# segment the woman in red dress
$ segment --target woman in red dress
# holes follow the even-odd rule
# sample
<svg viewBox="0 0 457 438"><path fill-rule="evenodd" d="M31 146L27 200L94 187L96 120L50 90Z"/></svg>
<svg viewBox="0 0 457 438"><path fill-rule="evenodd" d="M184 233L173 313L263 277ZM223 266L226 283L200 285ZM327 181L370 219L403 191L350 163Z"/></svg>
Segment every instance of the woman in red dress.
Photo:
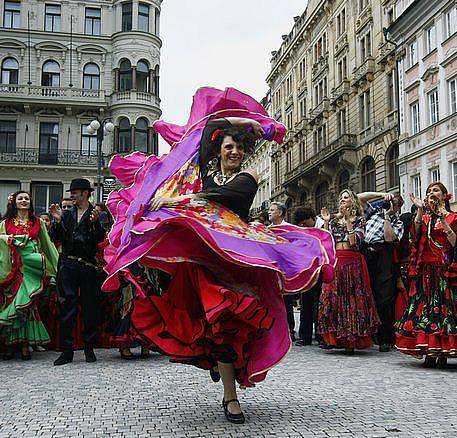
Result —
<svg viewBox="0 0 457 438"><path fill-rule="evenodd" d="M396 346L401 352L420 358L425 355L424 367L446 367L448 357L457 357L457 295L456 291L457 279L456 246L457 215L450 210L448 190L441 182L434 182L427 188L425 205L419 198L410 195L412 201L418 208L415 223L410 269L411 283L407 308L397 325Z"/></svg>
<svg viewBox="0 0 457 438"><path fill-rule="evenodd" d="M362 208L356 194L352 190L345 189L339 196L339 214L332 219L325 207L322 212L322 216L325 222L325 228L331 232L335 242L337 258L334 282L323 285L319 303L318 329L327 347L345 348L346 354L353 354L355 348L361 349L373 346L372 335L376 332L379 321L370 286L368 270L363 256L360 252L360 246L364 237L365 223Z"/></svg>

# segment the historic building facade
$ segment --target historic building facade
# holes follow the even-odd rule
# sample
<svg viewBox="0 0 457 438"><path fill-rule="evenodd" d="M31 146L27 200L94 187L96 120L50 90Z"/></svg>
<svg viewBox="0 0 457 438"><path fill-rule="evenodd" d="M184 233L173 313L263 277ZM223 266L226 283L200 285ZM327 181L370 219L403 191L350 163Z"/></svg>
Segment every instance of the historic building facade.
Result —
<svg viewBox="0 0 457 438"><path fill-rule="evenodd" d="M138 150L148 153L157 153L157 139L152 130L152 122L160 116L159 73L161 41L159 35L161 0L124 0L48 1L43 0L9 1L0 1L1 34L0 39L0 202L5 202L7 194L20 188L31 191L38 211L47 209L49 204L59 200L74 177L86 177L95 182L97 173L97 139L87 131L88 124L96 118L113 121L115 128L114 133L106 136L103 145L103 173L107 175L106 167L110 156L115 152L125 153Z"/></svg>
<svg viewBox="0 0 457 438"><path fill-rule="evenodd" d="M281 48L272 53L271 70L267 80L271 90L272 115L286 125L288 132L284 144L272 149L272 199L284 201L291 212L296 206L307 205L319 211L325 204L331 209L336 209L336 196L343 188L350 187L356 191L396 191L399 185L397 160L398 154L394 46L385 42L383 31L395 18L394 0L310 0L303 14L294 18L294 24L290 33L283 36Z"/></svg>
<svg viewBox="0 0 457 438"><path fill-rule="evenodd" d="M442 181L454 196L452 203L456 206L457 182L457 6L454 0L439 0L428 2L408 0L400 2L397 6L397 20L389 27L389 37L398 45L397 52L400 90L399 97L401 118L400 123L399 156L400 182L402 194L412 193L423 198L427 186L433 181ZM407 198L407 208L411 204Z"/></svg>

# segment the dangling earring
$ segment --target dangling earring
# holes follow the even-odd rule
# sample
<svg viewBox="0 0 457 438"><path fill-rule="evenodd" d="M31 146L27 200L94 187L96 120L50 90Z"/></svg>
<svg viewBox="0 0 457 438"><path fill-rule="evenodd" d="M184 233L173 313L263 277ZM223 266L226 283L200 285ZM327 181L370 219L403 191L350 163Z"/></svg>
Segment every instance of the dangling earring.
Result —
<svg viewBox="0 0 457 438"><path fill-rule="evenodd" d="M209 162L207 165L208 173L216 172L218 169L219 165L220 157L216 157L209 161Z"/></svg>

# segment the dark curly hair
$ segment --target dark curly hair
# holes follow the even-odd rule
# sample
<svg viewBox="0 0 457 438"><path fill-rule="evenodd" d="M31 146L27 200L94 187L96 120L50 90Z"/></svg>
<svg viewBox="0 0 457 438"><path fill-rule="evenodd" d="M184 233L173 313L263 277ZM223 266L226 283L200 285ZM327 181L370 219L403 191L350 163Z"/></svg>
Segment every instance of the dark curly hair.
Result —
<svg viewBox="0 0 457 438"><path fill-rule="evenodd" d="M16 199L19 194L27 194L30 199L30 203L28 211L29 213L29 218L33 225L37 219L34 212L34 208L32 198L30 193L24 190L20 190L13 193L11 202L7 204L7 209L6 213L4 217L5 220L10 220L14 219L17 215L18 210L16 204Z"/></svg>
<svg viewBox="0 0 457 438"><path fill-rule="evenodd" d="M254 153L256 141L254 135L245 129L240 127L233 126L222 130L220 132L212 142L211 140L210 150L208 151L207 162L209 162L220 155L221 146L225 137L231 136L233 140L239 145L243 147L245 154L250 154Z"/></svg>

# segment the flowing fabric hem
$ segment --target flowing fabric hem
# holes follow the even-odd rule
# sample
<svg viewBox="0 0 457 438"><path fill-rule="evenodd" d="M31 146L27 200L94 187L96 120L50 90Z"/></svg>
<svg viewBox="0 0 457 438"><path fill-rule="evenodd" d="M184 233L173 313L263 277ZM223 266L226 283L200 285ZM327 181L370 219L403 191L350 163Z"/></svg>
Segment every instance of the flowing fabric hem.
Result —
<svg viewBox="0 0 457 438"><path fill-rule="evenodd" d="M337 348L349 348L364 349L369 348L373 346L373 340L371 335L367 335L355 336L350 338L346 337L337 337L336 332L320 333L326 345L333 346Z"/></svg>
<svg viewBox="0 0 457 438"><path fill-rule="evenodd" d="M396 333L396 344L395 346L401 353L421 358L425 355L438 356L457 357L457 334L449 335L438 333L427 334L419 331L412 336L406 336Z"/></svg>

